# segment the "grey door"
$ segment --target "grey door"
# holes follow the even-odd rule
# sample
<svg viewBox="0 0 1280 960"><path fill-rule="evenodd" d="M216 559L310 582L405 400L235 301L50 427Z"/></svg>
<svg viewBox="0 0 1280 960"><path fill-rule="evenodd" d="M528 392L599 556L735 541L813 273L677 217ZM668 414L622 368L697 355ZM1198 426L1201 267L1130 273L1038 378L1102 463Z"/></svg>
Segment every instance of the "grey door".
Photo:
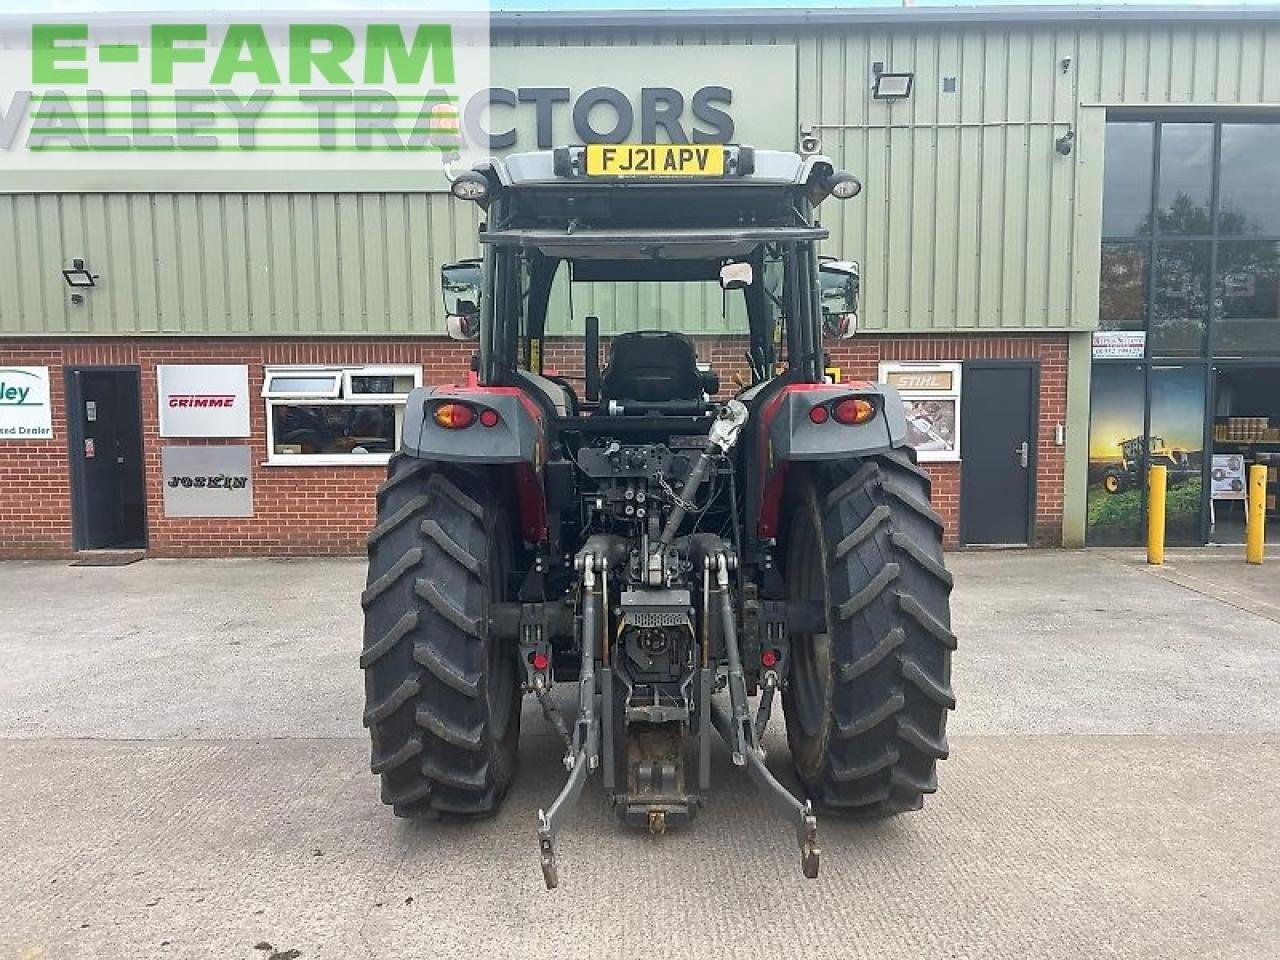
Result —
<svg viewBox="0 0 1280 960"><path fill-rule="evenodd" d="M963 544L1024 545L1031 542L1034 531L1034 504L1036 399L1038 390L1038 364L1030 361L978 361L966 363L963 367L961 413L961 477L960 534Z"/></svg>
<svg viewBox="0 0 1280 960"><path fill-rule="evenodd" d="M77 549L144 546L145 522L138 374L132 370L79 368L69 371L67 396L75 537Z"/></svg>

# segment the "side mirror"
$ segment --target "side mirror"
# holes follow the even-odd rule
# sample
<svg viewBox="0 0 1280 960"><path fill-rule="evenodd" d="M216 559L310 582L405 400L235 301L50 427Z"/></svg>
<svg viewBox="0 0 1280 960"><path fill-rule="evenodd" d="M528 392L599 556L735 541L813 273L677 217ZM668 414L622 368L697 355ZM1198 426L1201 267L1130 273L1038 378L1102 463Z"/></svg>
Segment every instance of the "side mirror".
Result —
<svg viewBox="0 0 1280 960"><path fill-rule="evenodd" d="M473 340L478 338L479 332L480 310L479 306L483 287L482 260L465 260L441 266L442 295L446 316L446 327L449 337L456 340Z"/></svg>
<svg viewBox="0 0 1280 960"><path fill-rule="evenodd" d="M843 340L853 337L856 333L860 291L860 265L855 261L843 261L828 259L819 262L819 271L822 317L824 333L831 338Z"/></svg>
<svg viewBox="0 0 1280 960"><path fill-rule="evenodd" d="M724 291L743 289L751 285L754 276L751 264L746 262L734 262L722 265L720 272L720 285Z"/></svg>

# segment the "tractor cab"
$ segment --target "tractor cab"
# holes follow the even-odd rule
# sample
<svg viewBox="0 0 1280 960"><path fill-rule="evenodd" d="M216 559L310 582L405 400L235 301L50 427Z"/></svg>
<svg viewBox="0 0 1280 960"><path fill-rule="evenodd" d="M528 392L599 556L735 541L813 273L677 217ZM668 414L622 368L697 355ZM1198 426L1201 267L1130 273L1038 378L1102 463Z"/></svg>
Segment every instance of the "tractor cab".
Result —
<svg viewBox="0 0 1280 960"><path fill-rule="evenodd" d="M445 265L442 274L449 335L479 341L479 382L522 382L519 372L571 382L573 407L597 414L604 389L604 412L636 413L622 401L674 402L673 407L648 406L648 412L689 412L702 393L712 397L738 373L738 387L748 387L788 369L797 380L822 381L823 336L851 337L857 325L858 264L816 256L816 245L828 232L810 219L813 207L827 196L850 197L859 191L856 179L835 171L828 160L742 147L714 148L724 159L709 165L706 148L689 147L659 156L634 147L576 147L488 162L454 180L454 194L474 200L485 209L484 258ZM708 373L680 332L720 332L746 340L742 369L716 371L716 389L694 392L690 363ZM685 368L671 373L678 397L655 382L632 398L618 395L616 380L626 370L661 355ZM579 363L550 362L541 345L548 334L582 335L583 355ZM615 383L599 379L601 315L606 332L634 334L610 342L604 368ZM667 167L648 177L633 167Z"/></svg>

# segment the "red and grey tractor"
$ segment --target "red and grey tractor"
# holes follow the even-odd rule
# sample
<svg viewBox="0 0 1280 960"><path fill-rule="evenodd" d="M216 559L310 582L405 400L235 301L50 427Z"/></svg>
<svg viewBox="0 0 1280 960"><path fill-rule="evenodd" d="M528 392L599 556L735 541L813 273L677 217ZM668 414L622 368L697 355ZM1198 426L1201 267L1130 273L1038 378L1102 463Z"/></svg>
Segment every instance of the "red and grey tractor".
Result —
<svg viewBox="0 0 1280 960"><path fill-rule="evenodd" d="M555 841L588 781L596 776L621 821L659 832L689 820L708 799L716 737L795 829L805 876L817 876L819 857L815 811L877 817L917 809L936 788L935 763L946 756L952 634L940 516L930 507L930 482L908 445L902 403L893 388L866 382L831 382L823 336L853 334L857 264L818 258L820 202L856 196L860 184L823 157L718 145L568 147L487 161L453 179L452 194L483 208L482 259L445 268L450 334L477 343L468 382L416 390L407 400L401 446L378 493L364 605L365 721L384 801L401 816L470 817L495 813L516 774L522 697L533 696L562 742L567 782L537 819L542 868L549 888L557 884ZM741 323L742 372L727 386L692 339L684 332ZM798 790L785 787L764 763L762 737L779 696ZM572 708L552 688L575 684ZM593 311L578 319L574 294Z"/></svg>

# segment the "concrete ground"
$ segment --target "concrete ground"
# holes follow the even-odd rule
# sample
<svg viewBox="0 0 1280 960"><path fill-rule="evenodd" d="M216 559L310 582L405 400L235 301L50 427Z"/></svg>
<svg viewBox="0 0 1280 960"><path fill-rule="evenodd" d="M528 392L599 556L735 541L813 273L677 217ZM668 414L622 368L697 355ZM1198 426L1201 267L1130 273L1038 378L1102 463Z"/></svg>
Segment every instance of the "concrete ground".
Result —
<svg viewBox="0 0 1280 960"><path fill-rule="evenodd" d="M941 789L921 813L874 824L821 819L822 879L802 880L791 835L721 751L710 802L692 828L657 839L619 829L592 783L561 846L561 889L544 892L537 863L533 812L558 789L558 746L535 711L525 710L521 776L496 820L466 825L413 824L391 818L368 771L357 656L363 565L357 561L149 561L115 569L0 563L0 870L0 960L74 957L321 958L426 956L591 957L1275 957L1280 939L1280 807L1273 792L1280 775L1280 562L1248 569L1234 552L1172 552L1166 568L1151 570L1132 551L955 553L956 690L960 703L949 728L953 756L940 769ZM786 775L785 740L778 728L768 738L773 767Z"/></svg>

